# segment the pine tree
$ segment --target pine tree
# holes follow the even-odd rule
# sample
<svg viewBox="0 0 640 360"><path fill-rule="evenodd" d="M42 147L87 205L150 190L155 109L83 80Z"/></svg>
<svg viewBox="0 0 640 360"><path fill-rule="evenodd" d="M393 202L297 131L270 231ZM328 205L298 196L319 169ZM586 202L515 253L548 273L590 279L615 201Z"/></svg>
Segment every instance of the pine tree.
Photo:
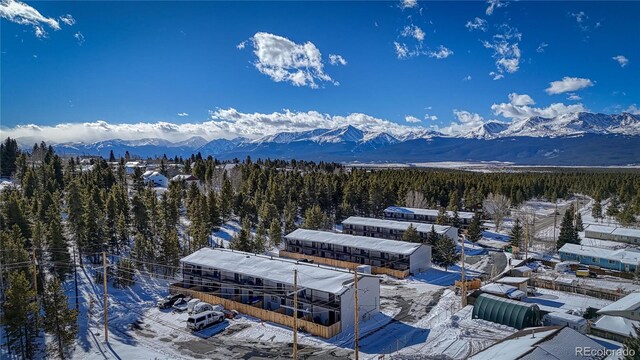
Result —
<svg viewBox="0 0 640 360"><path fill-rule="evenodd" d="M160 260L162 264L167 265L165 268L165 275L173 275L175 272L179 264L180 250L180 246L178 236L176 231L165 230L162 237L161 244L161 253Z"/></svg>
<svg viewBox="0 0 640 360"><path fill-rule="evenodd" d="M421 242L421 239L419 234L415 226L411 223L405 232L403 233L402 240L408 242L417 243Z"/></svg>
<svg viewBox="0 0 640 360"><path fill-rule="evenodd" d="M598 200L596 201L595 201L593 206L592 209L592 217L597 220L602 218L602 206L600 201Z"/></svg>
<svg viewBox="0 0 640 360"><path fill-rule="evenodd" d="M214 191L210 191L207 198L208 211L209 223L211 230L215 231L222 225L222 221L221 216L218 205L218 199Z"/></svg>
<svg viewBox="0 0 640 360"><path fill-rule="evenodd" d="M115 156L113 150L110 150L109 158L109 162L114 162L116 161Z"/></svg>
<svg viewBox="0 0 640 360"><path fill-rule="evenodd" d="M15 173L16 169L16 161L20 153L19 147L16 140L11 138L7 137L5 141L0 145L0 176L8 177Z"/></svg>
<svg viewBox="0 0 640 360"><path fill-rule="evenodd" d="M434 258L434 262L438 265L444 267L447 271L449 266L456 264L460 257L456 251L456 246L454 242L449 238L442 235L438 235L435 243L434 250L437 254L437 258Z"/></svg>
<svg viewBox="0 0 640 360"><path fill-rule="evenodd" d="M276 246L276 247L280 245L282 241L282 229L280 219L276 218L274 218L271 222L269 230L269 237L271 246Z"/></svg>
<svg viewBox="0 0 640 360"><path fill-rule="evenodd" d="M520 221L517 217L511 231L510 236L511 238L510 243L512 247L512 251L515 251L515 248L520 248L523 240L523 228L520 224Z"/></svg>
<svg viewBox="0 0 640 360"><path fill-rule="evenodd" d="M49 232L48 232L51 251L51 259L54 264L54 269L59 279L63 280L66 275L71 272L71 258L68 249L68 245L64 236L60 216L57 205L50 208L50 213Z"/></svg>
<svg viewBox="0 0 640 360"><path fill-rule="evenodd" d="M557 245L557 249L559 249L567 243L576 244L580 244L580 240L578 236L577 232L573 224L573 208L571 205L566 211L562 220Z"/></svg>
<svg viewBox="0 0 640 360"><path fill-rule="evenodd" d="M633 325L634 332L633 336L628 337L624 342L624 349L627 350L624 356L623 360L637 360L640 353L640 326Z"/></svg>
<svg viewBox="0 0 640 360"><path fill-rule="evenodd" d="M262 221L260 221L256 229L256 233L254 238L253 241L253 252L258 253L262 253L265 251L267 243L267 237L266 239L267 232L264 225Z"/></svg>
<svg viewBox="0 0 640 360"><path fill-rule="evenodd" d="M447 224L449 221L448 216L444 207L440 207L439 210L436 220L436 224L443 225Z"/></svg>
<svg viewBox="0 0 640 360"><path fill-rule="evenodd" d="M453 215L450 220L450 222L451 226L452 226L459 229L461 224L460 218L459 215L457 208L454 210L453 211Z"/></svg>
<svg viewBox="0 0 640 360"><path fill-rule="evenodd" d="M35 317L38 310L37 304L33 301L35 298L35 293L24 272L20 271L12 271L9 275L9 285L6 291L6 300L4 304L4 322L9 348L24 359L32 358L35 350L36 326Z"/></svg>
<svg viewBox="0 0 640 360"><path fill-rule="evenodd" d="M302 228L307 229L312 229L316 230L321 229L327 229L329 224L328 217L322 211L318 205L314 205L305 212L305 216Z"/></svg>
<svg viewBox="0 0 640 360"><path fill-rule="evenodd" d="M612 217L618 216L620 203L617 196L613 196L610 202L606 211L607 216Z"/></svg>
<svg viewBox="0 0 640 360"><path fill-rule="evenodd" d="M128 287L135 283L134 276L135 271L133 262L129 259L125 258L120 258L117 263L116 268L116 276L115 285L121 288Z"/></svg>
<svg viewBox="0 0 640 360"><path fill-rule="evenodd" d="M231 249L248 252L253 252L253 241L251 231L251 225L249 220L245 218L242 223L240 231L236 233L232 240L230 244Z"/></svg>
<svg viewBox="0 0 640 360"><path fill-rule="evenodd" d="M480 240L482 239L482 231L479 212L478 214L477 211L474 215L467 231L467 239L472 242L475 243Z"/></svg>
<svg viewBox="0 0 640 360"><path fill-rule="evenodd" d="M233 197L233 189L230 181L227 175L227 171L223 171L223 182L220 197L220 211L223 222L229 221L231 218Z"/></svg>
<svg viewBox="0 0 640 360"><path fill-rule="evenodd" d="M576 216L576 230L579 232L584 231L584 225L582 219L581 213L579 211Z"/></svg>
<svg viewBox="0 0 640 360"><path fill-rule="evenodd" d="M285 223L285 233L289 233L293 231L297 228L296 224L297 212L298 212L297 205L293 201L289 200L286 204L284 209Z"/></svg>
<svg viewBox="0 0 640 360"><path fill-rule="evenodd" d="M84 235L83 199L79 190L78 181L74 179L67 185L67 213L68 215L67 222L70 231L77 245L82 244Z"/></svg>
<svg viewBox="0 0 640 360"><path fill-rule="evenodd" d="M77 320L78 314L76 310L68 308L69 299L64 293L60 281L54 277L45 283L43 299L44 321L43 319L44 330L53 338L52 349L62 359L66 358L67 351L74 342L78 331Z"/></svg>

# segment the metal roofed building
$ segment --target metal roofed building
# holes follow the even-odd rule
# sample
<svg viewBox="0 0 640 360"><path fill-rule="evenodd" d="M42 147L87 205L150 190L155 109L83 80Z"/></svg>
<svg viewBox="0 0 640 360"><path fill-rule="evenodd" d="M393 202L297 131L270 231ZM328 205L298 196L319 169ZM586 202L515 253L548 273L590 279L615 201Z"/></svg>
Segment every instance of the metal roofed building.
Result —
<svg viewBox="0 0 640 360"><path fill-rule="evenodd" d="M410 207L389 206L384 211L384 218L389 220L412 221L430 223L435 223L438 216L439 210L435 209L409 208ZM471 212L458 212L458 216L460 220L461 228L467 228L475 214ZM451 217L455 214L451 211L447 211L447 216Z"/></svg>
<svg viewBox="0 0 640 360"><path fill-rule="evenodd" d="M540 312L539 307L535 304L521 302L504 298L489 294L483 293L475 300L472 316L473 319L481 319L500 324L506 325L518 329L529 327L539 326L541 322Z"/></svg>
<svg viewBox="0 0 640 360"><path fill-rule="evenodd" d="M591 334L599 337L616 341L622 343L627 339L631 337L635 337L635 331L634 327L640 327L640 321L631 320L620 316L616 316L604 315L591 325Z"/></svg>
<svg viewBox="0 0 640 360"><path fill-rule="evenodd" d="M635 244L640 244L640 229L635 229L620 227L610 227L590 224L585 229L585 237L590 238Z"/></svg>
<svg viewBox="0 0 640 360"><path fill-rule="evenodd" d="M559 251L560 257L562 261L577 261L584 265L591 265L612 270L628 272L635 272L640 263L640 251L637 249L625 249L613 250L602 248L573 244L565 244Z"/></svg>
<svg viewBox="0 0 640 360"><path fill-rule="evenodd" d="M298 229L285 236L285 250L280 252L281 256L312 259L316 262L334 266L354 268L360 265L372 265L372 271L379 274L386 273L393 276L400 277L425 271L431 266L431 247L420 243L416 243L360 236L320 231L302 229ZM394 273L395 270L407 273L403 276ZM385 268L391 270L391 272L385 272Z"/></svg>
<svg viewBox="0 0 640 360"><path fill-rule="evenodd" d="M298 292L298 317L314 323L329 326L339 323L342 331L354 326L354 273L296 261L223 249L203 248L181 259L183 280L182 287L187 289L196 288L200 292L285 315L293 316L294 269L298 274L297 282ZM364 321L380 311L380 277L358 273L359 318Z"/></svg>
<svg viewBox="0 0 640 360"><path fill-rule="evenodd" d="M402 240L405 231L412 225L415 227L421 239L425 242L433 228L437 234L446 236L453 241L458 241L458 229L451 226L435 225L416 222L412 223L403 221L385 220L381 219L352 216L342 222L343 226L343 233L354 235L365 236L395 240Z"/></svg>
<svg viewBox="0 0 640 360"><path fill-rule="evenodd" d="M628 319L640 321L640 293L634 292L608 305L597 311L598 314L616 316L620 316Z"/></svg>

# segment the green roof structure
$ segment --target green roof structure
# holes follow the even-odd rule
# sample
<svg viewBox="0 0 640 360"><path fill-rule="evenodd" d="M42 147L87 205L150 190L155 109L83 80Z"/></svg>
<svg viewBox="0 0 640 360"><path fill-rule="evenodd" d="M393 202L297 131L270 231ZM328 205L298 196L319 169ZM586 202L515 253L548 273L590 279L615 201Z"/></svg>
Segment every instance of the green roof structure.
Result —
<svg viewBox="0 0 640 360"><path fill-rule="evenodd" d="M481 319L509 326L520 330L524 328L531 327L540 326L541 322L541 317L538 305L503 298L485 293L480 295L475 302L472 314L472 319Z"/></svg>

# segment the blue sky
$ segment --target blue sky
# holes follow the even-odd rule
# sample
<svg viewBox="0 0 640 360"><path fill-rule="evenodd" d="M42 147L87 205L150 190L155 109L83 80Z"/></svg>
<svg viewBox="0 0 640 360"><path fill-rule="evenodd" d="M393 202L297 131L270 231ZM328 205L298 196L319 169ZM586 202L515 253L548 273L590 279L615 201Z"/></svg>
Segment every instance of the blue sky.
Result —
<svg viewBox="0 0 640 360"><path fill-rule="evenodd" d="M1 0L1 130L9 135L50 137L52 141L93 140L102 138L159 136L175 139L201 134L205 138L261 135L272 132L351 123L398 134L414 128L434 128L447 132L464 131L487 120L516 121L528 115L553 115L580 110L609 113L638 112L640 68L640 2L481 2L281 2L24 2Z"/></svg>

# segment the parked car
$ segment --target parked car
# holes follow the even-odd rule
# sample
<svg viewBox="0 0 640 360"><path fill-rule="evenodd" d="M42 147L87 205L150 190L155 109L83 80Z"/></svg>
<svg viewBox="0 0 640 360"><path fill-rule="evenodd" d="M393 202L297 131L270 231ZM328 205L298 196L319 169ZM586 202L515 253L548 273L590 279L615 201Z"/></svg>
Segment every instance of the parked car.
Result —
<svg viewBox="0 0 640 360"><path fill-rule="evenodd" d="M173 306L176 301L185 297L183 294L176 294L174 295L170 295L158 301L157 304L158 308L163 309L169 308Z"/></svg>
<svg viewBox="0 0 640 360"><path fill-rule="evenodd" d="M214 311L214 307L212 305L205 302L200 302L196 304L195 304L191 310L190 309L189 314L198 314L207 311Z"/></svg>
<svg viewBox="0 0 640 360"><path fill-rule="evenodd" d="M172 306L172 308L179 312L182 312L187 310L188 306L188 301L192 299L188 298L180 298L182 299L178 299Z"/></svg>
<svg viewBox="0 0 640 360"><path fill-rule="evenodd" d="M196 298L192 298L194 299L189 300L187 304L187 311L190 315L191 314L194 308L197 304L201 302L201 300Z"/></svg>
<svg viewBox="0 0 640 360"><path fill-rule="evenodd" d="M593 271L591 271L588 269L581 268L577 270L576 271L576 277L584 277L597 278L597 274Z"/></svg>
<svg viewBox="0 0 640 360"><path fill-rule="evenodd" d="M192 315L187 319L187 328L193 330L197 331L202 329L213 324L220 323L226 319L223 313L218 311L206 311L201 313Z"/></svg>

